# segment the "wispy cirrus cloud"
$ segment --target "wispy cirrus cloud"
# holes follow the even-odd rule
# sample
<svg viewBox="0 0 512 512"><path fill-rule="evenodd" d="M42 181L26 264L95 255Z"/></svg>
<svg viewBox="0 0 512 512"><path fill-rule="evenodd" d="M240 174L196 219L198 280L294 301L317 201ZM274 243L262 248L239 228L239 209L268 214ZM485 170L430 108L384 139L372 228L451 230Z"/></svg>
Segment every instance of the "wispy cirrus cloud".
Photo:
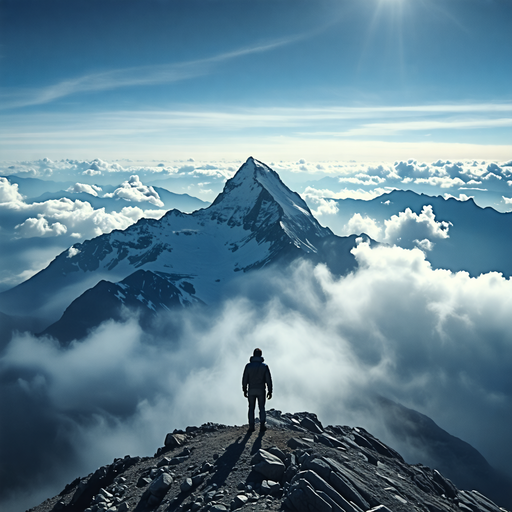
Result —
<svg viewBox="0 0 512 512"><path fill-rule="evenodd" d="M170 83L191 79L211 73L214 67L224 62L252 54L266 52L291 43L301 39L305 35L300 35L242 48L215 55L211 57L184 62L149 66L141 66L117 69L96 73L91 73L40 88L29 88L6 91L1 96L0 109L25 107L50 103L58 99L75 94L111 90L125 87L146 86Z"/></svg>
<svg viewBox="0 0 512 512"><path fill-rule="evenodd" d="M374 123L366 124L360 127L351 129L347 131L338 133L335 135L344 136L370 136L392 134L408 131L417 131L475 129L504 128L512 127L512 118L503 118L491 119L484 118L480 119L437 120L404 121L381 123Z"/></svg>

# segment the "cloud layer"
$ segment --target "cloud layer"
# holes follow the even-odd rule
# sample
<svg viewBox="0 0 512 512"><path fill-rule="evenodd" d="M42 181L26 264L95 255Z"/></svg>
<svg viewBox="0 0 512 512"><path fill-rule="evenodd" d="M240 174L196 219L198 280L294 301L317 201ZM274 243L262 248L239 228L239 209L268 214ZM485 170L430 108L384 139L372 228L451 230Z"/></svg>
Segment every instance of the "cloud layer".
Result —
<svg viewBox="0 0 512 512"><path fill-rule="evenodd" d="M471 279L467 274L431 269L421 250L384 247L371 249L363 242L354 250L360 270L337 280L322 266L299 265L287 273L267 271L246 276L234 297L215 308L160 316L151 332L142 332L133 317L123 324L106 323L86 340L63 350L50 340L37 340L21 334L10 343L0 361L2 399L13 409L6 426L10 435L2 438L3 459L14 465L7 488L16 489L27 479L26 468L31 467L30 481L53 486L52 493L77 474L84 474L120 455L152 453L161 443L167 431L206 421L245 424L246 406L240 387L241 369L255 346L261 346L273 373L276 395L269 405L287 411L309 410L316 412L325 423L361 424L389 441L378 421L365 411L367 397L374 391L425 413L451 433L473 444L495 465L507 471L510 458L509 427L512 417L512 385L508 364L512 356L512 326L510 316L512 282L492 273Z"/></svg>
<svg viewBox="0 0 512 512"><path fill-rule="evenodd" d="M142 218L160 218L167 211L162 208L163 204L153 187L144 185L136 175L121 185L110 195L121 199L117 205L118 211L108 211L104 208L94 208L89 201L64 197L42 201L31 201L20 193L18 184L9 182L6 178L0 178L0 238L3 250L0 256L0 290L14 286L43 268L58 254L76 242L108 233L115 229L125 229ZM70 193L85 193L91 195L91 202L102 190L100 186L77 183L66 190ZM40 239L49 239L43 246Z"/></svg>

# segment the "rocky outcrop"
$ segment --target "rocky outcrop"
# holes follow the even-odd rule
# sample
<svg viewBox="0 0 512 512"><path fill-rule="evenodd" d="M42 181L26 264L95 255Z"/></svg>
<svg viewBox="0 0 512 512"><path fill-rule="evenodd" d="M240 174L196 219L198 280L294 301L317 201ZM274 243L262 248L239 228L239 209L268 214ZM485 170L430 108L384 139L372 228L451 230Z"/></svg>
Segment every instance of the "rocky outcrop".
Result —
<svg viewBox="0 0 512 512"><path fill-rule="evenodd" d="M323 426L313 413L284 414L273 410L268 412L268 429L259 435L247 431L246 427L230 427L211 423L167 434L164 446L158 449L154 457L118 459L85 478L79 478L67 486L60 495L48 500L33 510L37 512L61 511L92 512L190 511L194 512L251 511L263 510L300 512L504 512L493 501L474 490L459 490L437 470L420 465L408 465L399 454L363 429L344 426Z"/></svg>

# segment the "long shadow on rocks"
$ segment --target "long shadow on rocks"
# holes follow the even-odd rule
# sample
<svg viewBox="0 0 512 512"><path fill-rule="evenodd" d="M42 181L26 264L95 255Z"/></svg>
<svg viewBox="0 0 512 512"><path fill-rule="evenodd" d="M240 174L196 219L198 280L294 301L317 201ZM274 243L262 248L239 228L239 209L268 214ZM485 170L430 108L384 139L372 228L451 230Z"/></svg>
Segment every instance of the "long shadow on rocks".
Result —
<svg viewBox="0 0 512 512"><path fill-rule="evenodd" d="M254 485L259 485L263 479L262 475L253 469L252 468L248 476L247 475L246 483L251 484L254 488ZM257 437L252 446L250 454L251 454L251 457L257 453L261 449L262 445L262 441L264 434L261 430Z"/></svg>
<svg viewBox="0 0 512 512"><path fill-rule="evenodd" d="M225 483L227 478L237 463L246 446L251 434L248 431L243 438L241 436L233 443L227 447L223 455L219 457L215 463L217 470L210 480L211 483L215 483L220 487Z"/></svg>
<svg viewBox="0 0 512 512"><path fill-rule="evenodd" d="M265 433L260 431L251 449L251 455L253 455L258 452L258 451L262 446L262 439Z"/></svg>

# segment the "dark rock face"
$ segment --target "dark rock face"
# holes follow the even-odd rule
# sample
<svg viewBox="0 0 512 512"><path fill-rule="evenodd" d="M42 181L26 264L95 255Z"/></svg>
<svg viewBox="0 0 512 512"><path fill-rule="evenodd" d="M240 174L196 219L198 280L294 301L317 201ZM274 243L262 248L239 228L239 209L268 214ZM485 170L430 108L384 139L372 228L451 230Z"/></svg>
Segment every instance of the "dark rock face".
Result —
<svg viewBox="0 0 512 512"><path fill-rule="evenodd" d="M168 434L164 445L153 457L116 459L113 463L84 478L78 478L66 487L61 494L34 508L33 512L64 511L76 512L183 511L220 512L225 510L312 512L504 512L494 502L476 491L459 490L438 471L421 465L408 465L401 456L361 428L355 429L344 426L323 426L314 415L309 413L285 414L271 409L268 413L268 429L258 435L247 431L246 427L230 427L211 423Z"/></svg>
<svg viewBox="0 0 512 512"><path fill-rule="evenodd" d="M186 281L187 275L176 275L142 270L138 270L117 284L102 280L95 286L85 292L70 304L60 319L43 331L40 335L49 335L57 339L63 344L67 344L73 340L84 338L91 329L110 319L117 321L122 320L124 311L138 314L142 326L148 323L158 311L183 307L194 304L203 304L194 296L195 290L191 283Z"/></svg>
<svg viewBox="0 0 512 512"><path fill-rule="evenodd" d="M438 469L441 474L448 475L458 487L477 490L486 495L492 495L496 500L506 503L509 507L512 500L512 482L492 468L484 457L472 446L466 442L450 434L441 428L430 418L418 412L383 397L378 397L374 403L379 415L388 430L393 433L395 438L406 445L415 446L423 453L422 462ZM357 436L354 440L359 444Z"/></svg>

